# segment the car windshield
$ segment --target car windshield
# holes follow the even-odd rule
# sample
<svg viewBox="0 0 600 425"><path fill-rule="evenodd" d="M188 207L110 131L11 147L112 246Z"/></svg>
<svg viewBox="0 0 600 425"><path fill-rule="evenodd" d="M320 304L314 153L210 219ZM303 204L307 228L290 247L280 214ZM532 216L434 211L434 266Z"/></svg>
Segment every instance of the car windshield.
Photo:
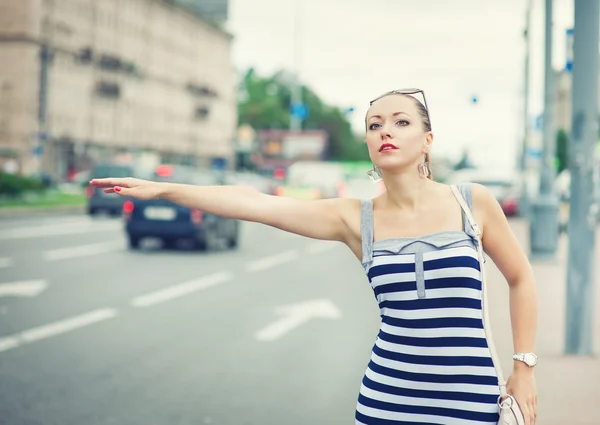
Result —
<svg viewBox="0 0 600 425"><path fill-rule="evenodd" d="M160 165L156 170L153 179L158 181L187 184L202 185L218 185L216 176L208 170L198 169L187 166Z"/></svg>
<svg viewBox="0 0 600 425"><path fill-rule="evenodd" d="M132 167L123 165L108 165L101 165L94 167L91 173L91 178L110 178L108 177L120 178L131 177L134 173Z"/></svg>

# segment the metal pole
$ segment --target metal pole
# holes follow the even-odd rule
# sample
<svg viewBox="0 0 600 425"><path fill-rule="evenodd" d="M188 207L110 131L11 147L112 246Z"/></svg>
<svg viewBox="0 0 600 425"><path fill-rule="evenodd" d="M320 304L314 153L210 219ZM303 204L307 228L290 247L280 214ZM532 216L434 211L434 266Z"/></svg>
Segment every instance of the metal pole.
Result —
<svg viewBox="0 0 600 425"><path fill-rule="evenodd" d="M599 0L575 0L573 63L572 84L572 129L570 151L570 172L571 176L570 197L570 210L568 226L568 235L569 239L568 254L566 310L566 327L565 350L566 354L591 355L593 350L593 310L594 254L596 219L593 200L593 178L594 152L598 134L598 78L599 54L598 49L599 35L600 7Z"/></svg>
<svg viewBox="0 0 600 425"><path fill-rule="evenodd" d="M47 117L48 115L48 93L49 67L52 53L51 48L45 41L40 47L40 67L39 80L38 103L38 131L35 139L36 143L34 150L34 168L36 173L42 172L42 157L46 154L49 136L48 135ZM50 171L56 171L54 168Z"/></svg>
<svg viewBox="0 0 600 425"><path fill-rule="evenodd" d="M531 18L532 0L527 1L524 36L525 46L524 77L523 110L523 137L520 161L521 185L521 198L519 202L519 214L522 216L529 216L529 204L527 182L527 160L527 146L529 134L529 84L530 62L530 24Z"/></svg>
<svg viewBox="0 0 600 425"><path fill-rule="evenodd" d="M559 229L559 204L553 190L555 175L554 159L555 155L554 106L554 78L552 66L552 40L553 0L545 0L546 19L545 24L545 85L543 121L543 150L539 195L531 204L530 236L531 254L534 258L552 259L555 255L558 243Z"/></svg>
<svg viewBox="0 0 600 425"><path fill-rule="evenodd" d="M300 63L299 58L300 54L299 50L300 42L300 22L301 24L300 4L301 0L294 0L294 13L293 17L294 21L293 28L293 64L294 68L291 92L290 131L297 131L301 130L302 122L295 109L302 104L302 97L300 77L299 74Z"/></svg>

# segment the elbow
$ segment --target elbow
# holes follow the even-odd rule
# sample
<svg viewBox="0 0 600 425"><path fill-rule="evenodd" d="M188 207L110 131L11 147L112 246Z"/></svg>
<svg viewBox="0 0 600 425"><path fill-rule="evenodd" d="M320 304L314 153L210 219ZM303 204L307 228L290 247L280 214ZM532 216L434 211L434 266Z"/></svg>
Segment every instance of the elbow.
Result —
<svg viewBox="0 0 600 425"><path fill-rule="evenodd" d="M520 276L516 277L507 279L507 282L510 289L528 289L535 290L536 285L534 276Z"/></svg>

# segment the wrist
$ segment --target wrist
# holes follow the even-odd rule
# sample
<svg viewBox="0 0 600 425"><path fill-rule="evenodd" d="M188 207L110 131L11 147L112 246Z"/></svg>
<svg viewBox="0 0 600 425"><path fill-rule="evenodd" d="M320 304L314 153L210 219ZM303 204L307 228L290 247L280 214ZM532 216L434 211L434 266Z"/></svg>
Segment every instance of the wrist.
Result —
<svg viewBox="0 0 600 425"><path fill-rule="evenodd" d="M514 360L513 363L513 369L514 373L525 374L533 374L534 372L535 367L532 367L523 362L518 360Z"/></svg>
<svg viewBox="0 0 600 425"><path fill-rule="evenodd" d="M156 182L157 188L157 198L162 199L166 199L168 196L170 192L170 184L165 182Z"/></svg>

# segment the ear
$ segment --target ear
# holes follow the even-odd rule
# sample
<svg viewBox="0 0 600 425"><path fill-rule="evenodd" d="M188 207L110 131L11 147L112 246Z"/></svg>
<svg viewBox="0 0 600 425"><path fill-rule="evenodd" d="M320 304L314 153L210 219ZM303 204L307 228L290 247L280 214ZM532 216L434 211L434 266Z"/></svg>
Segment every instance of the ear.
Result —
<svg viewBox="0 0 600 425"><path fill-rule="evenodd" d="M429 153L432 147L433 139L434 137L432 132L428 132L425 140L423 146L423 153L425 154Z"/></svg>

